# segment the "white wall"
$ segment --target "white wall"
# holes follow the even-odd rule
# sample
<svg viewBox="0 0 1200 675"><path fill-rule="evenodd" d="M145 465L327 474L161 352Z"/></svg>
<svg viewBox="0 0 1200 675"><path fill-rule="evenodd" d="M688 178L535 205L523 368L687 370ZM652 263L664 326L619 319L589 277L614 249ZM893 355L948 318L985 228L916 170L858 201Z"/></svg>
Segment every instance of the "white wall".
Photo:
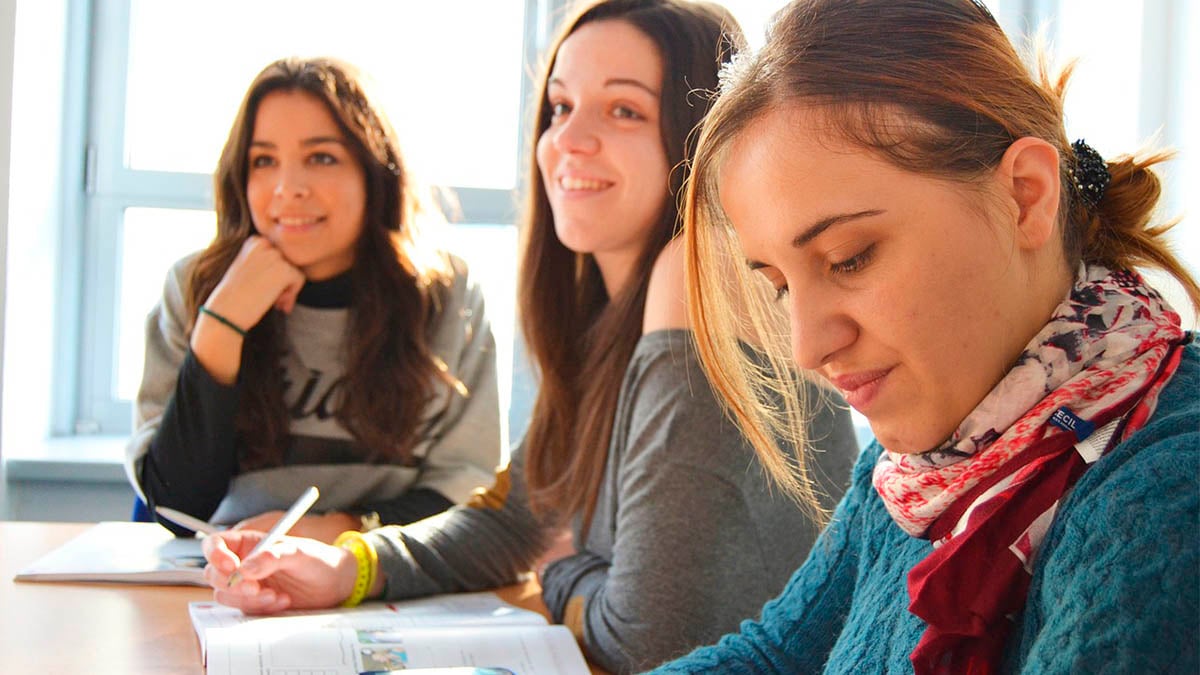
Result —
<svg viewBox="0 0 1200 675"><path fill-rule="evenodd" d="M1177 252L1181 254L1194 277L1200 277L1200 198L1195 190L1200 184L1200 124L1195 116L1200 113L1200 91L1196 85L1200 78L1200 3L1189 1L1170 6L1176 10L1168 19L1175 30L1170 39L1169 64L1178 70L1176 74L1180 82L1188 83L1178 88L1168 103L1168 119L1164 121L1170 132L1165 144L1179 150L1179 158L1171 163L1171 173L1167 179L1168 213L1185 219L1172 233ZM1193 313L1192 328L1200 328L1200 317ZM1177 308L1186 306L1184 299L1180 297L1174 302Z"/></svg>
<svg viewBox="0 0 1200 675"><path fill-rule="evenodd" d="M15 13L15 0L0 0L0 354L3 354L6 297L7 243L9 192L10 138L13 83L13 48L16 30ZM6 517L6 483L3 464L3 444L0 444L0 521ZM0 360L0 399L3 395L3 362ZM0 413L0 436L7 424Z"/></svg>
<svg viewBox="0 0 1200 675"><path fill-rule="evenodd" d="M1194 277L1200 277L1200 199L1195 188L1200 182L1200 125L1194 120L1200 108L1200 93L1195 85L1200 75L1200 14L1200 3L1190 0L1147 3L1146 26L1144 37L1149 57L1143 65L1139 135L1146 139L1156 139L1155 146L1169 148L1177 152L1176 158L1163 165L1160 172L1164 182L1163 200L1160 206L1160 218L1182 218L1182 222L1171 231L1169 237L1176 254ZM1150 269L1145 275L1180 314L1185 328L1200 330L1200 316L1192 307L1181 285L1165 273ZM1169 86L1177 82L1183 85Z"/></svg>
<svg viewBox="0 0 1200 675"><path fill-rule="evenodd" d="M118 481L82 481L69 478L62 480L15 480L9 488L10 512L1 520L20 521L72 522L126 521L131 517L134 495L132 488L123 478Z"/></svg>
<svg viewBox="0 0 1200 675"><path fill-rule="evenodd" d="M8 423L3 425L0 445L7 448L41 441L49 434L52 386L56 368L53 352L58 327L55 299L62 295L58 279L63 223L63 138L67 0L17 0L13 94L11 154L13 188L8 207L8 248L13 254L8 261L7 276L10 288L22 288L7 299L6 316L8 329L5 334L3 408Z"/></svg>

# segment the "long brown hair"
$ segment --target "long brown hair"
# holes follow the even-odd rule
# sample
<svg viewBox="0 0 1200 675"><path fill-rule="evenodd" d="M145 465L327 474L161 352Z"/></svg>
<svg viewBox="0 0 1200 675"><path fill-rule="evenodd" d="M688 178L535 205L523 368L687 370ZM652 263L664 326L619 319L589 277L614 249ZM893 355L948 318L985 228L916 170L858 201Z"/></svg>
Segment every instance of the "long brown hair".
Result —
<svg viewBox="0 0 1200 675"><path fill-rule="evenodd" d="M428 348L428 329L437 311L437 289L446 283L447 265L421 247L414 216L423 208L411 183L392 127L365 90L361 76L349 65L329 58L286 58L267 65L253 80L239 108L214 175L217 236L193 263L187 294L190 317L194 315L228 270L245 240L255 232L247 199L248 151L258 108L265 95L277 91L302 92L325 103L366 176L364 223L349 275L352 295L351 318L347 331L347 367L336 418L370 452L372 459L408 460L425 406L439 380L452 384L443 364ZM243 387L235 424L242 444L240 462L243 470L279 464L286 444L289 417L284 405L282 373L279 364L284 348L284 315L272 309L250 331L244 343L239 380L254 385Z"/></svg>
<svg viewBox="0 0 1200 675"><path fill-rule="evenodd" d="M991 173L1014 140L1029 136L1046 140L1059 151L1062 201L1059 212L1065 262L1072 270L1080 261L1127 269L1143 265L1164 269L1181 282L1194 304L1200 307L1200 290L1163 240L1169 225L1150 225L1161 184L1150 168L1167 157L1166 152L1120 156L1107 163L1113 179L1098 206L1089 209L1072 191L1069 174L1076 161L1063 126L1063 97L1071 68L1052 78L1040 57L1036 75L1031 74L993 17L981 3L970 0L800 0L779 11L762 52L739 59L722 78L722 93L701 130L695 169L685 198L689 304L702 362L717 390L777 480L794 490L800 482L771 440L777 436L802 439L803 420L792 411L782 416L769 404L782 389L743 361L733 338L741 328L729 297L699 270L726 255L737 255L735 241L721 207L717 188L722 163L735 139L770 109L791 104L819 108L832 134L879 155L901 169L974 186ZM756 325L773 362L789 348L770 334L784 335L768 308L756 308ZM744 273L740 285L753 284Z"/></svg>
<svg viewBox="0 0 1200 675"><path fill-rule="evenodd" d="M591 518L606 462L620 385L626 367L640 337L647 284L654 261L675 232L679 221L678 197L685 177L681 165L691 157L693 148L689 135L709 109L710 97L698 92L715 90L719 65L733 42L741 44L740 30L729 12L715 4L675 0L602 0L585 5L563 24L549 51L538 88L532 148L550 124L551 110L545 92L560 45L578 28L594 21L619 20L632 25L654 42L663 61L660 132L671 171L666 204L636 265L632 282L616 297L608 297L593 256L570 251L555 235L553 216L533 151L527 169L527 200L524 208L518 293L523 333L540 378L540 386L525 439L526 477L534 507L541 512L554 511L561 519L582 512L585 528Z"/></svg>

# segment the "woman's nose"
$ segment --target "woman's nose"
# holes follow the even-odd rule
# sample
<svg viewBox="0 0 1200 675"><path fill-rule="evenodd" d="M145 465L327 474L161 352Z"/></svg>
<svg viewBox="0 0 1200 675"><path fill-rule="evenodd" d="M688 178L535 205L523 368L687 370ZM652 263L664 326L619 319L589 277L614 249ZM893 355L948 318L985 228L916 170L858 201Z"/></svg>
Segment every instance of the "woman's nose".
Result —
<svg viewBox="0 0 1200 675"><path fill-rule="evenodd" d="M563 153L570 154L580 153L589 154L599 151L600 141L595 129L595 122L584 113L576 111L559 123L554 131L554 147Z"/></svg>
<svg viewBox="0 0 1200 675"><path fill-rule="evenodd" d="M856 340L858 331L854 323L837 300L826 294L816 293L805 295L793 292L790 307L790 322L793 357L798 367L809 370L816 370L833 359L836 354Z"/></svg>
<svg viewBox="0 0 1200 675"><path fill-rule="evenodd" d="M274 192L277 197L302 197L307 196L309 189L304 172L300 168L285 166L280 167Z"/></svg>

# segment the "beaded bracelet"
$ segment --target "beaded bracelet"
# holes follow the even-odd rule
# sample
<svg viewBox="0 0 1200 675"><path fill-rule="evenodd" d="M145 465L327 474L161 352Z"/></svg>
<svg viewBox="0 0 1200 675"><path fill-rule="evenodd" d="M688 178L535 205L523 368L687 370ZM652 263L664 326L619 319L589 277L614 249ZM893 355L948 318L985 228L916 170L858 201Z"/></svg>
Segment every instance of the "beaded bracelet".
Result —
<svg viewBox="0 0 1200 675"><path fill-rule="evenodd" d="M351 530L341 533L335 541L334 545L351 552L355 557L357 564L357 571L354 585L351 595L342 603L342 607L353 607L359 605L365 598L374 584L378 565L378 557L375 548L360 532Z"/></svg>
<svg viewBox="0 0 1200 675"><path fill-rule="evenodd" d="M200 312L209 316L233 330L243 338L247 336L247 331L242 328L229 319L203 305L198 308Z"/></svg>

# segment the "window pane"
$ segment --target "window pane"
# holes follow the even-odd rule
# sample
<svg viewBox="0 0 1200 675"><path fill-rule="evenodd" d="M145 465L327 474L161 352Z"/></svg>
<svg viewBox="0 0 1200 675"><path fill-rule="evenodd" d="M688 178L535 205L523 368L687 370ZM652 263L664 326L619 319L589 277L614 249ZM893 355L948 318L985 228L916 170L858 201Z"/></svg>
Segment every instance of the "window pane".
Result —
<svg viewBox="0 0 1200 675"><path fill-rule="evenodd" d="M496 354L500 403L502 413L508 413L512 383L513 347L515 326L517 229L514 225L452 225L446 248L466 262L472 279L479 284L485 297L486 311L496 343Z"/></svg>
<svg viewBox="0 0 1200 675"><path fill-rule="evenodd" d="M773 14L788 3L784 0L729 0L721 3L734 15L741 27L751 48L757 49L763 45L766 29Z"/></svg>
<svg viewBox="0 0 1200 675"><path fill-rule="evenodd" d="M160 298L168 269L176 261L188 254L206 247L215 233L215 213L211 211L151 208L129 208L124 211L120 272L117 375L116 379L116 399L134 399L141 380L144 352L144 327L146 315Z"/></svg>
<svg viewBox="0 0 1200 675"><path fill-rule="evenodd" d="M1062 61L1079 58L1065 100L1066 129L1070 140L1085 139L1106 159L1137 150L1144 146L1161 147L1173 145L1149 134L1160 133L1170 121L1162 107L1146 106L1148 82L1143 81L1145 66L1143 56L1155 53L1143 44L1146 7L1141 0L1107 3L1103 12L1096 11L1094 3L1084 0L1061 0L1055 23L1055 55ZM1190 193L1180 191L1186 183L1175 180L1186 171L1186 163L1177 160L1160 165L1156 169L1165 181L1166 192L1160 207L1159 218L1175 216L1180 208L1186 211ZM1185 328L1194 328L1200 320L1193 311L1183 287L1167 274L1151 269L1143 269L1146 276L1180 314ZM1194 271L1200 259L1194 246L1187 246L1187 227L1187 223L1171 231L1176 253ZM1188 78L1179 80L1180 102L1185 102ZM1176 133L1176 142L1187 143L1186 135ZM1187 145L1180 145L1185 160L1189 155ZM1183 75L1186 64L1172 65Z"/></svg>
<svg viewBox="0 0 1200 675"><path fill-rule="evenodd" d="M1141 0L1128 0L1118 3L1106 3L1104 11L1098 11L1093 0L1062 0L1054 22L1056 38L1053 52L1060 61L1079 57L1065 101L1066 128L1070 140L1084 138L1106 158L1136 149L1145 139L1139 138L1139 119L1143 6Z"/></svg>
<svg viewBox="0 0 1200 675"><path fill-rule="evenodd" d="M349 61L373 77L385 109L401 137L403 148L425 181L436 184L501 189L514 187L522 71L523 1L443 0L436 2L400 2L393 0L346 0L335 4L324 0L213 0L191 3L132 0L126 110L126 166L135 169L211 174L240 99L253 76L266 64L285 55L334 56Z"/></svg>

